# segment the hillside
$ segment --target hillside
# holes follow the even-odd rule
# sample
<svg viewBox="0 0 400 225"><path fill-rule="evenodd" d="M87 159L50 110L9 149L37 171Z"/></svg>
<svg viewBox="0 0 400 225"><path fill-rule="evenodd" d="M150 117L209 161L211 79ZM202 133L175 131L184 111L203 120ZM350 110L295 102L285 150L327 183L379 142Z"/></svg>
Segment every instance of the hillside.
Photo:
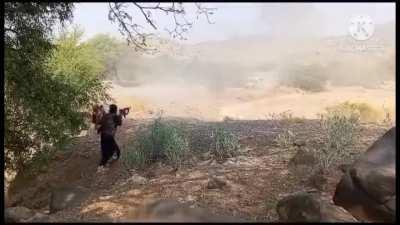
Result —
<svg viewBox="0 0 400 225"><path fill-rule="evenodd" d="M323 142L324 136L320 134L319 122L310 120L297 123L271 120L245 121L228 121L220 124L240 137L241 151L239 156L231 158L221 164L211 159L207 152L207 137L212 124L195 120L169 119L172 123L178 124L190 134L191 146L195 146L204 153L192 159L190 164L176 171L162 163L157 163L144 171L126 170L119 160L111 165L109 170L103 173L95 173L99 157L99 141L97 135L91 134L76 139L65 153L56 154L47 170L30 180L18 178L13 185L12 205L25 206L38 212L48 213L51 188L63 186L80 186L88 189L90 194L84 198L78 206L63 210L46 217L46 221L57 222L82 222L131 221L139 218L137 213L143 205L156 199L176 199L181 202L185 202L194 207L204 207L217 214L237 217L250 221L263 221L272 222L278 220L274 205L284 195L298 190L317 189L309 181L309 175L288 168L288 163L296 152L294 148L283 148L274 141L278 134L290 128L296 135L296 140L306 142L306 148L318 148ZM387 128L369 125L363 125L360 131L359 137L353 148L354 157L365 150L374 140L385 132ZM143 127L150 120L134 120L128 119L117 135L123 151L127 150L128 140L132 138L139 127ZM321 192L329 200L342 173L337 169L328 175L328 187ZM217 188L209 188L210 176L216 176L225 181L227 185Z"/></svg>

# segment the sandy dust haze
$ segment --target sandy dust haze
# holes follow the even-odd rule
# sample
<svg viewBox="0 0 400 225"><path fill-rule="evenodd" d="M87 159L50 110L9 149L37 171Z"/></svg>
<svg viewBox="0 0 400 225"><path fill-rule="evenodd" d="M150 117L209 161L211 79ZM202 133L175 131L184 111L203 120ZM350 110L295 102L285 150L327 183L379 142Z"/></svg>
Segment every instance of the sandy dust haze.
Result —
<svg viewBox="0 0 400 225"><path fill-rule="evenodd" d="M379 110L388 109L394 114L395 104L395 21L376 25L373 37L366 41L357 41L349 35L333 35L317 36L318 29L322 29L320 23L310 24L318 18L319 14L314 12L312 8L307 7L299 11L309 15L303 22L293 23L295 27L294 32L306 34L300 35L290 34L281 27L290 26L285 23L272 27L271 35L256 35L233 38L221 41L209 41L196 44L169 43L158 55L149 56L127 51L118 64L118 81L113 79L113 88L110 92L120 106L132 106L134 110L133 117L141 116L162 109L167 116L193 117L205 120L221 120L226 116L237 119L264 119L271 113L278 113L290 110L294 116L309 118L314 118L327 107L344 101L365 102ZM264 20L280 21L277 15L271 17L262 14ZM318 90L307 89L316 86Z"/></svg>

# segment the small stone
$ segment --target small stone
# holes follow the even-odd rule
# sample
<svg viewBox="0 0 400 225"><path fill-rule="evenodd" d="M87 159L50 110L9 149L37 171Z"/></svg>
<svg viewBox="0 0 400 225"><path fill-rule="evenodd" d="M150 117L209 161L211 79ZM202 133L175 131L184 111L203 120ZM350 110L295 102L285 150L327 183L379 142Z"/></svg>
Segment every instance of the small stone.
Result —
<svg viewBox="0 0 400 225"><path fill-rule="evenodd" d="M103 200L108 200L112 198L112 196L108 195L110 196L103 196L99 198L100 200L105 201Z"/></svg>
<svg viewBox="0 0 400 225"><path fill-rule="evenodd" d="M147 183L148 181L148 179L144 177L137 175L135 175L128 179L128 182L133 183L139 185L143 185Z"/></svg>
<svg viewBox="0 0 400 225"><path fill-rule="evenodd" d="M190 173L189 173L187 177L191 179L195 179L200 178L205 176L206 175L202 172L197 170L195 171L194 171Z"/></svg>
<svg viewBox="0 0 400 225"><path fill-rule="evenodd" d="M198 165L201 166L205 166L211 164L212 160L213 159L209 159L209 160L199 162Z"/></svg>
<svg viewBox="0 0 400 225"><path fill-rule="evenodd" d="M136 196L142 193L142 191L138 189L135 189L128 191L127 194L132 196Z"/></svg>
<svg viewBox="0 0 400 225"><path fill-rule="evenodd" d="M237 160L240 161L247 161L248 159L248 157L241 155L237 157Z"/></svg>
<svg viewBox="0 0 400 225"><path fill-rule="evenodd" d="M6 208L4 213L5 221L6 223L10 223L21 222L34 216L35 214L33 211L25 207L18 206L16 207Z"/></svg>
<svg viewBox="0 0 400 225"><path fill-rule="evenodd" d="M186 201L191 202L195 201L197 198L195 196L189 195L185 198Z"/></svg>
<svg viewBox="0 0 400 225"><path fill-rule="evenodd" d="M214 158L210 164L211 166L215 166L219 164L218 163Z"/></svg>
<svg viewBox="0 0 400 225"><path fill-rule="evenodd" d="M233 165L237 164L231 159L228 159L227 161L223 163L224 166Z"/></svg>

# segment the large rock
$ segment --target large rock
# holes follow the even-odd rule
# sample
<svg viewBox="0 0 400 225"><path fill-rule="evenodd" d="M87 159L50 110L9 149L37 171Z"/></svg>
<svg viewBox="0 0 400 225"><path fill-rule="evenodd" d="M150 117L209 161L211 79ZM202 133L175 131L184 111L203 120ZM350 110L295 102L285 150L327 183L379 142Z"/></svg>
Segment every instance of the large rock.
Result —
<svg viewBox="0 0 400 225"><path fill-rule="evenodd" d="M29 218L25 220L22 220L22 222L28 222L32 223L45 222L50 222L50 216L42 213L35 213L35 215L34 216Z"/></svg>
<svg viewBox="0 0 400 225"><path fill-rule="evenodd" d="M66 186L62 187L59 187L55 188L51 191L50 208L50 213L54 213L61 210L71 207L73 207L77 206L87 197L89 193L88 189L81 187L77 187Z"/></svg>
<svg viewBox="0 0 400 225"><path fill-rule="evenodd" d="M190 204L180 203L174 200L158 200L147 205L140 209L137 215L138 220L125 222L245 222L240 219L227 216L213 214L206 210L201 208L192 208L188 205Z"/></svg>
<svg viewBox="0 0 400 225"><path fill-rule="evenodd" d="M227 184L226 181L220 178L212 176L208 181L207 186L208 189L222 189Z"/></svg>
<svg viewBox="0 0 400 225"><path fill-rule="evenodd" d="M358 222L354 217L341 207L333 205L327 201L322 199L319 195L305 192L297 193L288 196L279 201L277 205L277 211L281 222Z"/></svg>
<svg viewBox="0 0 400 225"><path fill-rule="evenodd" d="M34 216L35 214L35 212L25 207L23 207L17 206L19 207L14 207L6 208L4 212L5 222L8 223L16 223L21 222L24 220L26 220Z"/></svg>
<svg viewBox="0 0 400 225"><path fill-rule="evenodd" d="M396 137L395 126L380 138L356 161L346 171L336 188L335 194L333 199L336 204L346 209L359 220L374 222L391 222L395 221L396 209L395 205L396 191L396 176L395 172L396 150L395 142Z"/></svg>

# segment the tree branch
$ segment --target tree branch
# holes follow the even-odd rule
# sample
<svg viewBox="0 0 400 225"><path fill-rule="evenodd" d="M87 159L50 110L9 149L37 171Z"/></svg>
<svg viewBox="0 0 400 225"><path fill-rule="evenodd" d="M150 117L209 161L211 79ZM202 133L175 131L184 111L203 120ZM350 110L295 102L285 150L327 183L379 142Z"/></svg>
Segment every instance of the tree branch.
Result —
<svg viewBox="0 0 400 225"><path fill-rule="evenodd" d="M146 22L153 30L159 30L153 18L154 13L163 12L172 19L174 26L173 30L165 29L173 39L177 37L182 40L186 40L185 35L194 23L190 21L186 18L186 12L183 3L172 3L167 6L162 6L160 2L153 5L144 5L141 3L132 2L132 5L140 11ZM109 19L113 22L118 24L120 33L127 38L128 44L135 44L136 49L146 51L155 51L156 49L148 47L147 42L149 37L154 35L144 31L142 26L135 22L130 14L126 12L125 8L127 8L129 3L109 3ZM196 9L196 17L198 20L200 15L204 14L209 24L213 24L208 16L213 15L213 11L217 9L204 7L199 3L195 3Z"/></svg>

